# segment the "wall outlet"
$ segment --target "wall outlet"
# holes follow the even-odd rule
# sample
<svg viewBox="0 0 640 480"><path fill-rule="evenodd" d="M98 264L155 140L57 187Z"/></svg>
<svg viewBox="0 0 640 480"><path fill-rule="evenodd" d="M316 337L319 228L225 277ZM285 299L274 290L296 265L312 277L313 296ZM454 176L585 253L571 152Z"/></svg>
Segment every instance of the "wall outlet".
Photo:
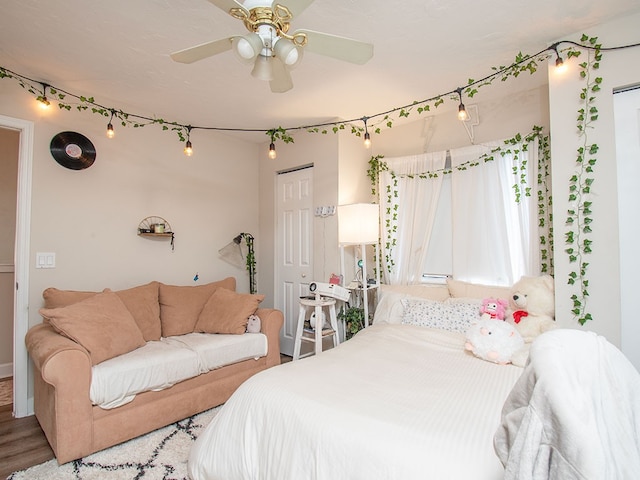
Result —
<svg viewBox="0 0 640 480"><path fill-rule="evenodd" d="M325 217L334 215L336 212L336 207L334 206L320 206L315 208L315 216Z"/></svg>

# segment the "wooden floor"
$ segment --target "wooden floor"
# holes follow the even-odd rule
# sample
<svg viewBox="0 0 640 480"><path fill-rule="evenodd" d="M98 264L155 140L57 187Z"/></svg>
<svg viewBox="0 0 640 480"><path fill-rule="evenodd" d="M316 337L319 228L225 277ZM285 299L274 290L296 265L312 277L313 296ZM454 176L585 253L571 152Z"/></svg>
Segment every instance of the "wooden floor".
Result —
<svg viewBox="0 0 640 480"><path fill-rule="evenodd" d="M22 470L31 466L39 464L54 458L54 454L49 445L43 432L34 416L19 418L14 418L12 412L12 405L0 406L0 479L4 479L15 471Z"/></svg>

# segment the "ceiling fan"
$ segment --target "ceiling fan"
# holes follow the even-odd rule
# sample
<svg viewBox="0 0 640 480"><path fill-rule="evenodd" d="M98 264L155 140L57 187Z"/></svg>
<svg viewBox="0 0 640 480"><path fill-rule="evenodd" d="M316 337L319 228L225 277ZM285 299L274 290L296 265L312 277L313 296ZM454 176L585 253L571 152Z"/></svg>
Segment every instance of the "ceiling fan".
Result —
<svg viewBox="0 0 640 480"><path fill-rule="evenodd" d="M207 0L237 19L242 20L249 33L242 36L234 36L206 43L175 52L170 55L174 61L188 64L234 49L242 61L253 62L252 76L268 81L272 92L282 93L294 87L289 70L299 63L305 50L355 64L364 64L373 56L373 45L349 38L303 29L288 33L291 20L307 8L315 0L285 0L287 5L280 4L277 0L244 0L244 4L234 0Z"/></svg>

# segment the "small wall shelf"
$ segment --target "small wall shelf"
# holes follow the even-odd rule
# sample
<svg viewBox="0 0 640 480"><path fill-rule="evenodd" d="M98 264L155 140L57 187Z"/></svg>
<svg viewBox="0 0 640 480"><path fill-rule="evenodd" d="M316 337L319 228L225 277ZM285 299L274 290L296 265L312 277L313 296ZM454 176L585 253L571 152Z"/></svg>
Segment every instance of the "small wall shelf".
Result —
<svg viewBox="0 0 640 480"><path fill-rule="evenodd" d="M167 220L158 216L150 216L143 219L138 226L138 235L147 238L155 238L159 239L164 238L171 238L171 249L174 250L174 246L175 234L172 229L171 226Z"/></svg>

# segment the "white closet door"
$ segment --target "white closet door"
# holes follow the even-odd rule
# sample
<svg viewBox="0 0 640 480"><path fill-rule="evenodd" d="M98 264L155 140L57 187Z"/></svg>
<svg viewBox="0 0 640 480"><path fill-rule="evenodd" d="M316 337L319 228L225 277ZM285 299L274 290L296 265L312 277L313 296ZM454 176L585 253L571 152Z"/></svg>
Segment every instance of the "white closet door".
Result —
<svg viewBox="0 0 640 480"><path fill-rule="evenodd" d="M277 178L276 219L276 279L275 306L284 313L284 324L280 337L280 345L281 353L292 356L293 352L295 331L299 310L299 297L308 294L308 285L313 279L313 167L306 168L279 174Z"/></svg>

